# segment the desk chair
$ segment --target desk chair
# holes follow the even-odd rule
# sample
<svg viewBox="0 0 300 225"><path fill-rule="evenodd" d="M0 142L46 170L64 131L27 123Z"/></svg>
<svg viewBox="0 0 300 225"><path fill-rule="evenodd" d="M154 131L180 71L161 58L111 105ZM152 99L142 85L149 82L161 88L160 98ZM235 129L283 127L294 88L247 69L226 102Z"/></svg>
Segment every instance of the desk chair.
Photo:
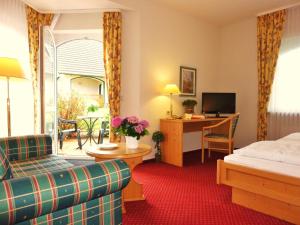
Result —
<svg viewBox="0 0 300 225"><path fill-rule="evenodd" d="M63 141L65 137L65 136L69 135L73 133L76 133L77 137L78 145L81 150L82 148L82 146L80 132L80 128L79 130L77 124L76 120L68 120L60 118L58 118L58 125L59 129L58 130L58 136L60 149L62 149L63 145ZM64 129L63 126L64 125L68 125L67 124L74 127L69 129Z"/></svg>
<svg viewBox="0 0 300 225"><path fill-rule="evenodd" d="M231 154L233 150L234 146L234 136L240 113L237 113L233 115L224 120L217 124L211 126L203 127L202 132L202 163L204 163L205 151L205 142L209 143L208 144L209 156L210 157L210 151L228 152L228 154Z"/></svg>

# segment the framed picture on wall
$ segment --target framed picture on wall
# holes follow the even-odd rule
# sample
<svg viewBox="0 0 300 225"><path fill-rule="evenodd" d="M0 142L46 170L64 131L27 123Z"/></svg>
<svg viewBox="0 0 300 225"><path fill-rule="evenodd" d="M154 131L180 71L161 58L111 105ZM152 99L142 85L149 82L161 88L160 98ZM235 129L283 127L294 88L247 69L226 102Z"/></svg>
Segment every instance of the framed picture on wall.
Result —
<svg viewBox="0 0 300 225"><path fill-rule="evenodd" d="M181 96L196 96L196 68L192 68L188 67L180 66L180 86Z"/></svg>

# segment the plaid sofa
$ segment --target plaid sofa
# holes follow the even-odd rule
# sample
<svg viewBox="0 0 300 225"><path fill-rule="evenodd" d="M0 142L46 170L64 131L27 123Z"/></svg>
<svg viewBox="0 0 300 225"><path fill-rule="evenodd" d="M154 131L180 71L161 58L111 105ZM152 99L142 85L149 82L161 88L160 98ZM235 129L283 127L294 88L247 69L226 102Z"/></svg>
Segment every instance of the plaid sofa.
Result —
<svg viewBox="0 0 300 225"><path fill-rule="evenodd" d="M37 135L33 136L13 137L0 139L0 225L16 224L21 225L49 225L84 224L88 225L109 224L122 224L121 190L129 183L131 175L127 164L121 160L110 160L85 166L76 167L64 160L56 156L52 155L52 141L50 136L44 135Z"/></svg>

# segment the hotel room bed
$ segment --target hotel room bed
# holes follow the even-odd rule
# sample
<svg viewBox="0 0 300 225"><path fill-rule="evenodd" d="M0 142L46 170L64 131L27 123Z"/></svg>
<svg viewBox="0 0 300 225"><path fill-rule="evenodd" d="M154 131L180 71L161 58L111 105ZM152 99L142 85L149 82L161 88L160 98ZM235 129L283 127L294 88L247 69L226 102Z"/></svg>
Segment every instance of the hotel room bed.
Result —
<svg viewBox="0 0 300 225"><path fill-rule="evenodd" d="M257 142L239 150L235 150L233 154L225 157L224 160L218 160L218 166L217 183L227 185L232 187L232 202L296 224L300 224L300 133L294 133L276 141Z"/></svg>

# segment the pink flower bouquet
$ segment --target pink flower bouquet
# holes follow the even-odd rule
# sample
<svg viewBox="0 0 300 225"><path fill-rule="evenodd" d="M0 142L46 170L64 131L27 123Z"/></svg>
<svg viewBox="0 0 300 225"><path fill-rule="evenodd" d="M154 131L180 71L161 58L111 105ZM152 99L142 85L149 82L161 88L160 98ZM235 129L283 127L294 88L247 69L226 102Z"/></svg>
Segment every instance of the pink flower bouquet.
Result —
<svg viewBox="0 0 300 225"><path fill-rule="evenodd" d="M140 138L141 137L149 134L149 131L145 128L149 127L149 125L148 121L144 120L140 120L135 116L130 116L128 117L123 118L119 117L113 117L111 125L112 123L113 132L119 135L120 135L135 137L138 141Z"/></svg>

